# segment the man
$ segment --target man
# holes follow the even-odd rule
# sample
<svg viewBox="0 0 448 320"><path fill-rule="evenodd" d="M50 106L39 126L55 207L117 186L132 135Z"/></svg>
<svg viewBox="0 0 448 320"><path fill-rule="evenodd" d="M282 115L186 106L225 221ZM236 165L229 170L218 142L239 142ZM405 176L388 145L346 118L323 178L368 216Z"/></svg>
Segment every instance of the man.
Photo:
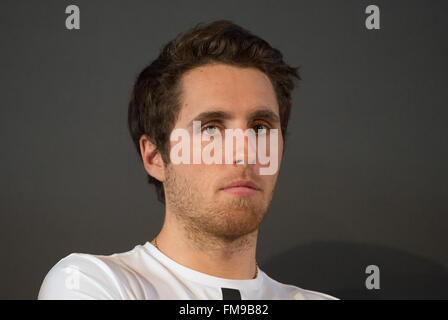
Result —
<svg viewBox="0 0 448 320"><path fill-rule="evenodd" d="M247 161L257 146L262 147L266 144L271 163L280 163L291 105L291 92L294 87L294 79L300 79L296 68L289 67L283 60L281 53L266 42L226 19L206 24L201 24L176 38L165 46L156 60L143 70L136 81L129 106L129 126L132 137L148 175L149 182L155 185L158 198L165 206L165 220L161 231L154 239L127 252L106 256L74 253L61 260L50 270L41 287L38 299L337 299L328 295L277 282L262 271L256 263L256 247L258 231L272 199L279 170L269 174L260 174L260 169L268 167L266 163ZM244 145L230 150L231 162L189 161L212 141L217 143L221 137L227 138L239 129L247 133L252 128L258 144L249 143L250 135L243 135ZM179 142L171 134L177 130L188 133L186 148L179 153L172 152ZM219 160L224 159L224 144L218 143L209 155ZM200 136L199 145L190 142ZM176 156L186 160L182 163Z"/></svg>

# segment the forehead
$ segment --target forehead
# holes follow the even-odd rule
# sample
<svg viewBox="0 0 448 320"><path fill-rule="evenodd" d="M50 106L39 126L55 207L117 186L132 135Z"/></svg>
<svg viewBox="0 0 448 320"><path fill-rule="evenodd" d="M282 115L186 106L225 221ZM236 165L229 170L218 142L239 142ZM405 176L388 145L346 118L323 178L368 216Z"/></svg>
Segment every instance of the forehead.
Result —
<svg viewBox="0 0 448 320"><path fill-rule="evenodd" d="M253 111L260 106L270 109L278 115L278 106L275 92L267 75L255 68L243 68L221 64L214 64L195 68L185 73L181 79L182 97L182 107L178 118L179 122L187 121L202 112L212 109L226 111L236 115L244 115Z"/></svg>

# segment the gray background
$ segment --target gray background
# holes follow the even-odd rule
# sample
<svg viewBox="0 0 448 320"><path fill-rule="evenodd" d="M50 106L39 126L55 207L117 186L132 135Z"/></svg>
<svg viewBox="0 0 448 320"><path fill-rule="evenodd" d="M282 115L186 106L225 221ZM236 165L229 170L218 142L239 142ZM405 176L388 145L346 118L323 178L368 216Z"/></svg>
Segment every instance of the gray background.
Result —
<svg viewBox="0 0 448 320"><path fill-rule="evenodd" d="M157 202L153 187L147 184L144 170L137 157L127 129L127 105L133 82L138 72L156 57L161 46L178 34L198 23L224 18L232 20L265 39L283 52L287 63L301 67L302 84L294 94L294 104L289 127L290 136L273 203L260 231L257 255L260 268L276 280L331 294L344 299L448 298L447 215L448 211L447 92L447 1L170 1L4 1L0 3L1 67L0 77L1 95L0 135L2 144L0 156L1 282L0 299L35 299L44 276L55 263L72 252L110 254L129 250L152 239L161 227L164 213L162 205ZM72 32L65 28L65 6L76 3L81 9L81 30ZM369 31L364 26L365 6L377 4L381 11L381 30ZM365 289L365 268L371 264L379 265L381 272L381 290Z"/></svg>

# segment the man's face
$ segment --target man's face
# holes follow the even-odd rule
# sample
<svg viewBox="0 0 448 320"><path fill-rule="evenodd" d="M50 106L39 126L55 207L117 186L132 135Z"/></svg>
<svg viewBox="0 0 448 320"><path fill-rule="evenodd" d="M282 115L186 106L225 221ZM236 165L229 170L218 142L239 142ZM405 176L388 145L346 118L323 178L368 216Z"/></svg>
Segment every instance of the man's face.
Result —
<svg viewBox="0 0 448 320"><path fill-rule="evenodd" d="M229 164L225 162L225 129L270 129L277 129L278 136L275 155L280 166L283 149L283 139L280 128L280 122L265 115L272 114L279 119L279 109L274 90L268 77L259 70L252 68L240 68L222 64L215 64L195 68L184 74L181 80L182 92L182 105L174 129L182 128L189 131L191 143L193 139L193 120L201 120L201 130L203 134L220 131L222 138L222 164L204 164L193 164L193 143L190 150L191 159L190 164L170 164L166 167L164 184L167 208L190 231L190 235L201 233L224 240L231 241L258 229L269 207L273 194L278 174L278 170L272 175L260 175L260 167L270 166L260 164L257 156L257 164L248 164L248 153L250 148L246 137L244 150L238 149L235 140L232 152L234 159L239 158L244 154L244 164ZM257 186L258 190L236 189L222 189L230 184L240 180L251 181ZM205 112L220 112L223 116L204 117ZM203 140L202 148L211 143ZM268 133L266 139L268 146L270 138ZM172 140L171 148L178 142ZM273 151L268 148L268 153Z"/></svg>

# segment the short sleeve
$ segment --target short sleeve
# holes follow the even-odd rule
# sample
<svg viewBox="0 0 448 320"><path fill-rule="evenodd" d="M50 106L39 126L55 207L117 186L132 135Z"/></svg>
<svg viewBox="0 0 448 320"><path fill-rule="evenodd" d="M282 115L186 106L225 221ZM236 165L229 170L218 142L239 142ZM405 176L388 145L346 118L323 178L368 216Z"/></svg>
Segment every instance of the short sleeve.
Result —
<svg viewBox="0 0 448 320"><path fill-rule="evenodd" d="M39 291L38 300L108 300L123 299L123 290L120 289L119 283L109 266L100 259L91 254L73 253L62 259L55 265L51 269L45 277Z"/></svg>

